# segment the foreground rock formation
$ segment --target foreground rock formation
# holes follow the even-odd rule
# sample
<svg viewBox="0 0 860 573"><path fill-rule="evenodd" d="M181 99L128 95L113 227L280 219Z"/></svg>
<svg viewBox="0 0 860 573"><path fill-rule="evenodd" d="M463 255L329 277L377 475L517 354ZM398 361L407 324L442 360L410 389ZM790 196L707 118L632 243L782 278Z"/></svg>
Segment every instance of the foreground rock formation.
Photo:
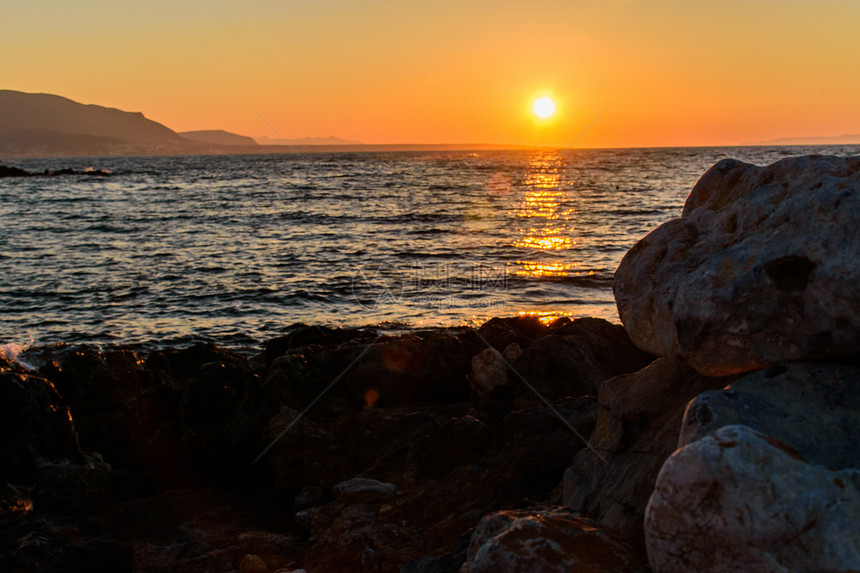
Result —
<svg viewBox="0 0 860 573"><path fill-rule="evenodd" d="M675 415L691 397L683 418L668 421L679 448L666 459L654 481L654 466L645 465L633 483L653 489L645 509L644 532L650 565L656 572L803 571L860 571L860 451L860 314L860 159L812 156L784 160L765 168L728 160L720 162L705 174L690 194L682 215L652 232L627 253L616 275L615 290L620 316L635 344L662 357L644 371L605 382L600 391L600 411L592 443L605 449L615 472L626 470L622 455L629 451L666 454L669 442L636 443L653 425L653 411L673 397ZM616 524L626 504L639 509L644 495L631 495L629 485L600 486L609 476L582 450L566 477L565 501L594 514L605 524ZM702 374L672 376L660 363L695 369ZM622 441L635 420L643 420L631 443ZM650 389L649 400L643 405L636 397ZM640 378L634 386L623 383L630 378Z"/></svg>
<svg viewBox="0 0 860 573"><path fill-rule="evenodd" d="M22 358L32 369L5 361L0 366L4 432L0 444L11 463L2 465L0 505L0 568L4 571L293 571L368 571L457 572L467 560L472 529L489 513L560 505L562 474L595 425L597 404L594 392L603 379L642 368L653 358L634 347L621 327L598 320L559 321L547 327L535 319L494 319L479 329L417 332L397 337L377 337L372 331L296 326L251 358L208 344L153 350L56 346L32 349ZM543 399L516 378L480 394L470 387L474 358L490 346L501 353L514 342L523 352L508 356ZM589 563L616 563L615 548L626 546L625 562L645 566L643 547L587 521L567 520L582 531L564 534L594 546ZM558 525L543 532L550 544ZM270 444L271 448L252 467L252 461Z"/></svg>
<svg viewBox="0 0 860 573"><path fill-rule="evenodd" d="M615 293L621 318L633 341L641 348L661 356L682 358L707 375L717 376L745 372L781 362L855 355L860 344L860 208L860 158L808 156L783 160L765 168L725 159L710 169L695 186L686 203L682 217L669 221L648 235L629 251L616 272Z"/></svg>

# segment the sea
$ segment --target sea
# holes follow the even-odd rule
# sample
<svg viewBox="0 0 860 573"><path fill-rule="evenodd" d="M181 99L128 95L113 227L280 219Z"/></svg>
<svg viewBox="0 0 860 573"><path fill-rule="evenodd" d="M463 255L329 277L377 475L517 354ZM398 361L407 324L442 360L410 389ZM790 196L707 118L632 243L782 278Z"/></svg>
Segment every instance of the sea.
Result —
<svg viewBox="0 0 860 573"><path fill-rule="evenodd" d="M12 355L31 345L63 343L173 345L202 339L249 351L298 323L344 327L370 327L385 332L478 325L493 317L535 315L543 321L591 316L619 322L612 292L613 273L626 252L653 228L680 214L687 195L701 175L718 160L730 157L760 165L803 154L858 155L860 146L755 147L352 153L33 159L4 162L31 171L90 168L111 171L110 177L86 175L0 179L0 352Z"/></svg>

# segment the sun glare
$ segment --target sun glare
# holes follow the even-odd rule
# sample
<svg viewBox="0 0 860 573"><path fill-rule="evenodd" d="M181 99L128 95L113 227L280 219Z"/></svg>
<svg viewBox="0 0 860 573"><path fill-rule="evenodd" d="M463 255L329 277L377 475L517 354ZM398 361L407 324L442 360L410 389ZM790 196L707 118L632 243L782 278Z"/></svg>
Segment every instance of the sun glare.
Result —
<svg viewBox="0 0 860 573"><path fill-rule="evenodd" d="M549 97L540 97L533 105L533 112L539 117L544 119L550 117L555 111L555 104Z"/></svg>

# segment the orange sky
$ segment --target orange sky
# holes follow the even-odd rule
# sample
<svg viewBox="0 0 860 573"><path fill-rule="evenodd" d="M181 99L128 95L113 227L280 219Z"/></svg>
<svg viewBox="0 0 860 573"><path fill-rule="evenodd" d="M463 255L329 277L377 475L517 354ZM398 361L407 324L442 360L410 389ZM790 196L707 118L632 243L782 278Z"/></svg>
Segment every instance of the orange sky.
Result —
<svg viewBox="0 0 860 573"><path fill-rule="evenodd" d="M729 145L790 136L860 134L860 33L860 3L855 0L727 0L716 2L629 0L437 1L247 0L242 3L209 0L129 2L34 0L4 6L0 47L3 88L57 94L79 101L137 111L176 130L223 129L247 135L275 137L258 113L287 138L328 135L370 143L501 143L590 147ZM543 94L555 98L558 112L550 120L538 121L530 111L532 101ZM578 140L578 134L599 115L600 119Z"/></svg>

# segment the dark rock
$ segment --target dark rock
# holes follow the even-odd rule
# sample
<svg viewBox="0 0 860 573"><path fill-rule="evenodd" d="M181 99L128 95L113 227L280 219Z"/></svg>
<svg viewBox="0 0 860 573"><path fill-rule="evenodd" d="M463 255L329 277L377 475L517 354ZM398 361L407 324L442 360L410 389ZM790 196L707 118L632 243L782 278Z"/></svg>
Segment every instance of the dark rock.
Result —
<svg viewBox="0 0 860 573"><path fill-rule="evenodd" d="M131 463L131 450L129 446L131 429L130 411L142 390L151 383L137 356L129 350L123 349L109 350L104 353L92 347L62 348L47 356L48 360L39 371L55 385L72 413L83 450L99 451L109 462L128 467Z"/></svg>
<svg viewBox="0 0 860 573"><path fill-rule="evenodd" d="M603 381L618 375L637 371L652 361L654 357L643 352L634 346L620 325L613 325L601 319L579 319L555 329L554 333L534 341L513 364L515 370L527 380L540 395L549 400L570 396L595 395ZM537 399L531 388L524 387L521 380L516 380L517 395L526 399Z"/></svg>
<svg viewBox="0 0 860 573"><path fill-rule="evenodd" d="M479 327L476 332L482 343L481 348L486 348L486 343L502 353L510 344L516 343L523 349L527 348L531 342L548 334L549 330L536 316L527 315L511 318L493 318Z"/></svg>
<svg viewBox="0 0 860 573"><path fill-rule="evenodd" d="M24 177L31 176L32 174L22 169L16 167L12 167L0 165L0 177Z"/></svg>
<svg viewBox="0 0 860 573"><path fill-rule="evenodd" d="M32 494L35 509L45 509L67 514L81 514L98 512L116 501L119 496L120 484L120 476L115 474L108 465L90 458L85 464L65 463L46 463L38 468L37 484Z"/></svg>
<svg viewBox="0 0 860 573"><path fill-rule="evenodd" d="M640 535L645 509L661 466L676 448L687 403L701 392L723 387L734 378L712 378L704 376L688 365L670 359L659 359L641 371L611 379L602 384L599 395L600 407L596 426L589 441L591 448L580 450L564 477L564 504L594 519L603 525L631 535Z"/></svg>
<svg viewBox="0 0 860 573"><path fill-rule="evenodd" d="M68 461L83 462L83 457L69 410L52 384L45 379L16 367L11 367L5 361L0 367L0 459L4 460L0 468L0 480L4 483L31 483L35 481L38 468L43 463Z"/></svg>

